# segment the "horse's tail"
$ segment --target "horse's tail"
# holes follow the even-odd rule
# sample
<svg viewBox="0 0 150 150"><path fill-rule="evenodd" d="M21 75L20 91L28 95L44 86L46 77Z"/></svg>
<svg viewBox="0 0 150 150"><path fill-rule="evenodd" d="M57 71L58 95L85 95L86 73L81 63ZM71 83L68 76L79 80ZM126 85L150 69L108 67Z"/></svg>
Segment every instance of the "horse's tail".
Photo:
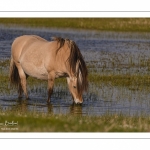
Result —
<svg viewBox="0 0 150 150"><path fill-rule="evenodd" d="M17 88L20 82L20 79L17 67L16 66L12 57L11 56L10 65L10 69L9 73L10 85L12 86L16 86Z"/></svg>

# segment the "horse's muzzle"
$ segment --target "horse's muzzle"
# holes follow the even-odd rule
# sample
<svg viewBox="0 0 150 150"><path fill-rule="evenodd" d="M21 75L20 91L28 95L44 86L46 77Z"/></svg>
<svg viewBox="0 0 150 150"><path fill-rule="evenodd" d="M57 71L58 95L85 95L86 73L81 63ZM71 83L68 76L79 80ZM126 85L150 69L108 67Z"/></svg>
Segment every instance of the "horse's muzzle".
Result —
<svg viewBox="0 0 150 150"><path fill-rule="evenodd" d="M81 101L77 99L74 99L74 103L80 105L83 103L83 100Z"/></svg>

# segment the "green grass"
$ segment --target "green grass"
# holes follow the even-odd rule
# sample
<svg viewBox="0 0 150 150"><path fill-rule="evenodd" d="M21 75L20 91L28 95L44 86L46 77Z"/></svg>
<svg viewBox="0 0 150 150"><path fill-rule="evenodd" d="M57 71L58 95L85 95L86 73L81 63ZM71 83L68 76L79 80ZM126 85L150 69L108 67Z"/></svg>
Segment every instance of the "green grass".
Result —
<svg viewBox="0 0 150 150"><path fill-rule="evenodd" d="M144 89L150 87L150 76L148 75L121 75L123 74L115 75L109 75L93 74L89 74L89 79L88 77L89 83L90 85L91 83L98 86L98 85L105 84L107 85L108 84L112 86L125 87L129 88L131 91L131 89L134 90L134 86L136 90ZM8 88L9 81L9 77L6 75L0 74L1 83L0 87L0 91L9 91L9 86ZM37 86L43 84L47 87L47 81L40 80L30 77L29 77L27 81L28 86L30 87ZM60 78L55 80L55 86L61 85L63 86L67 86L67 83L65 78Z"/></svg>
<svg viewBox="0 0 150 150"><path fill-rule="evenodd" d="M104 69L104 72L89 72L88 78L89 82L90 85L91 83L97 86L99 86L102 84L108 84L112 86L112 87L116 86L123 87L121 86L129 88L131 90L141 90L150 87L150 78L149 74L136 73L132 74L127 73L125 74L120 71L119 73L113 72L111 72L107 73ZM8 74L4 73L5 68L8 68L7 71L9 70L9 60L4 60L6 61L0 61L0 66L2 66L2 68L0 67L0 88L0 93L4 93L4 91L7 93L9 93L10 88L9 87L9 78ZM29 77L27 81L27 83L29 87L33 87L41 85L41 84L47 87L47 81L40 80L30 77ZM67 85L66 79L64 78L59 78L55 80L55 86L61 85L66 87ZM94 68L95 68L95 66L91 67ZM90 67L92 66L88 66L88 68Z"/></svg>
<svg viewBox="0 0 150 150"><path fill-rule="evenodd" d="M37 27L56 28L63 28L82 29L94 30L105 31L122 31L141 32L150 32L150 18L0 18L0 24L3 24L11 27L13 25L29 27Z"/></svg>
<svg viewBox="0 0 150 150"><path fill-rule="evenodd" d="M128 74L117 74L119 75L115 74L106 75L94 74L89 74L89 81L95 84L108 83L112 85L113 86L124 86L128 87L130 86L137 85L141 87L144 86L150 86L150 76L148 75L140 75L132 74L134 75L130 74L132 75Z"/></svg>
<svg viewBox="0 0 150 150"><path fill-rule="evenodd" d="M150 130L150 117L142 116L139 117L135 116L126 116L119 114L121 115L112 115L106 114L101 116L95 117L97 116L90 116L70 115L65 115L59 114L57 115L33 112L23 113L15 111L8 111L4 112L0 112L0 123L5 123L5 121L10 122L18 122L18 124L16 125L11 126L1 125L0 128L0 132L149 132Z"/></svg>

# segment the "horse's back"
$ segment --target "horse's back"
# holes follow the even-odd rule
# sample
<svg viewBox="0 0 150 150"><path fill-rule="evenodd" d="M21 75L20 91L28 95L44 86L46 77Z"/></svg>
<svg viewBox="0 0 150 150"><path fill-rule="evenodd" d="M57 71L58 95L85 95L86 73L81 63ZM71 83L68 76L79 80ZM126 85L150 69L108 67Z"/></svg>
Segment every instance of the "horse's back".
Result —
<svg viewBox="0 0 150 150"><path fill-rule="evenodd" d="M40 43L38 44L43 43L48 42L48 41L38 36L34 35L22 35L24 36L17 37L12 44L11 53L14 59L20 59L18 58L22 55L20 54L23 54L23 51L26 51L31 45L35 43Z"/></svg>
<svg viewBox="0 0 150 150"><path fill-rule="evenodd" d="M16 48L20 48L20 49L25 46L32 44L30 43L41 42L48 42L48 41L38 36L34 35L22 35L24 36L17 37L14 41L12 45L12 49L13 47Z"/></svg>
<svg viewBox="0 0 150 150"><path fill-rule="evenodd" d="M47 41L47 40L39 36L35 35L23 35L21 36L20 36L16 38L15 38L14 42L18 41L22 41L23 40L24 41L34 39L42 41Z"/></svg>

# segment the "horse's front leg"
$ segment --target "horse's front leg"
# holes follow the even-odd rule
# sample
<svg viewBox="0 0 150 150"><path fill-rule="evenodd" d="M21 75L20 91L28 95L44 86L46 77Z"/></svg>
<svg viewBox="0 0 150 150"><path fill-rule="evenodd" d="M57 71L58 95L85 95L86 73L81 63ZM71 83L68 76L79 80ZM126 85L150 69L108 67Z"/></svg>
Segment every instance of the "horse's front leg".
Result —
<svg viewBox="0 0 150 150"><path fill-rule="evenodd" d="M55 79L54 73L49 73L48 78L48 98L47 102L50 103L50 99L53 92L54 81Z"/></svg>

